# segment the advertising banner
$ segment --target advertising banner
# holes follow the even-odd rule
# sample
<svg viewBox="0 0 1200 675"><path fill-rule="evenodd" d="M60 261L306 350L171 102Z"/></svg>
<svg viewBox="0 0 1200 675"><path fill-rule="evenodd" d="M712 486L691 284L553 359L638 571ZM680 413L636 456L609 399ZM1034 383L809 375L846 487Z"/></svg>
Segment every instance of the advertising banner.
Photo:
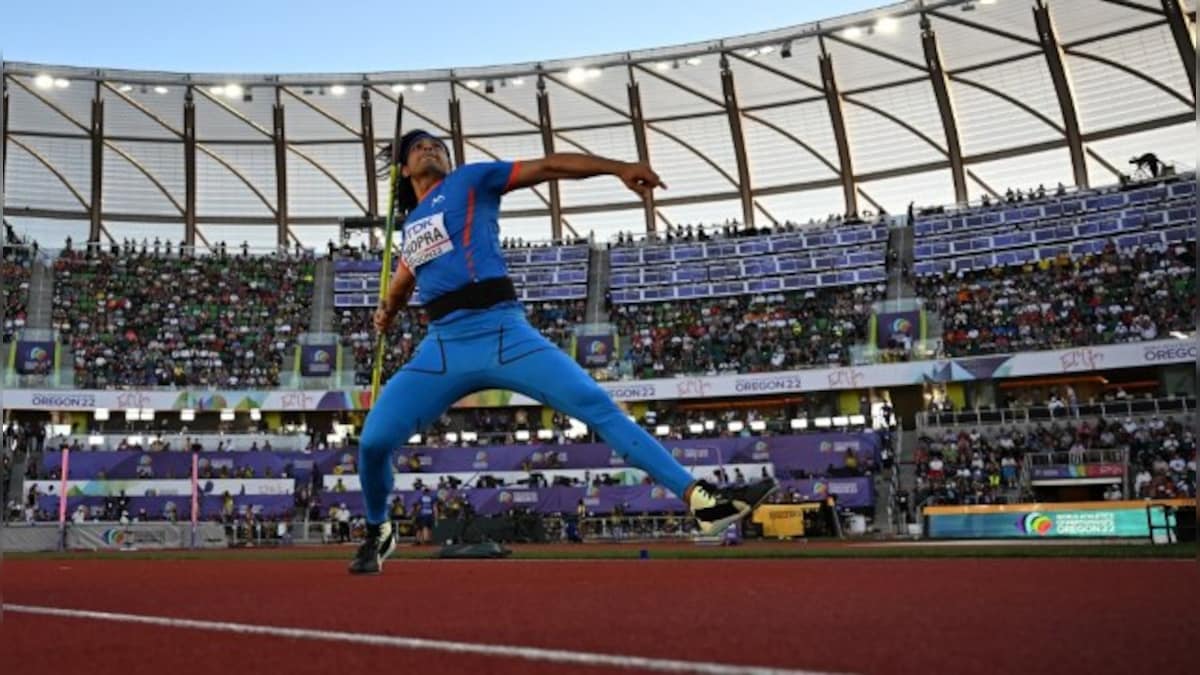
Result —
<svg viewBox="0 0 1200 675"><path fill-rule="evenodd" d="M1163 508L1138 501L1116 502L1090 502L1051 504L1022 504L997 507L930 507L923 510L927 524L926 531L931 538L996 539L1083 538L1150 538L1150 518L1155 518L1155 526L1166 526L1166 518Z"/></svg>
<svg viewBox="0 0 1200 675"><path fill-rule="evenodd" d="M915 309L907 311L878 313L874 318L875 336L875 346L881 349L887 348L890 340L907 345L925 339L921 309Z"/></svg>
<svg viewBox="0 0 1200 675"><path fill-rule="evenodd" d="M576 361L585 368L594 368L607 366L613 358L615 347L615 337L611 334L601 334L597 335L578 335L575 339L575 353Z"/></svg>
<svg viewBox="0 0 1200 675"><path fill-rule="evenodd" d="M300 371L302 376L309 377L325 377L332 374L335 364L336 347L332 344L325 345L300 345Z"/></svg>
<svg viewBox="0 0 1200 675"><path fill-rule="evenodd" d="M54 367L55 351L55 344L51 341L35 341L19 340L16 345L15 369L18 374L25 375L42 375L51 373Z"/></svg>
<svg viewBox="0 0 1200 675"><path fill-rule="evenodd" d="M1075 465L1040 466L1033 467L1031 475L1033 480L1050 480L1078 478L1083 479L1106 478L1121 478L1124 474L1124 467L1119 464L1080 464Z"/></svg>
<svg viewBox="0 0 1200 675"><path fill-rule="evenodd" d="M1197 361L1198 352L1195 340L1166 340L1015 354L765 373L685 377L603 382L599 385L618 401L681 400L721 397L725 398L912 385L933 382L953 382L1048 375L1125 368L1148 367ZM157 410L248 410L254 408L271 411L363 410L370 407L369 389L237 391L223 390L84 390L16 389L0 392L3 408L37 410L75 410L149 408ZM490 390L471 394L456 404L461 407L534 406L535 400L513 392ZM312 349L303 367L314 373L322 366L317 347ZM589 346L583 352L602 348ZM333 351L328 356L332 368Z"/></svg>

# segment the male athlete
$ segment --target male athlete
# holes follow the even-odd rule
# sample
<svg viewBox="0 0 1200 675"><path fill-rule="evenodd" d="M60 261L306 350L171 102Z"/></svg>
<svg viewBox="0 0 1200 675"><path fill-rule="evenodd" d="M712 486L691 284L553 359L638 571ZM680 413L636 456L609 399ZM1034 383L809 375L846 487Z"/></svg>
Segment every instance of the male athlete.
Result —
<svg viewBox="0 0 1200 675"><path fill-rule="evenodd" d="M631 421L587 373L528 323L507 271L500 245L498 218L502 194L552 180L614 175L639 196L665 185L646 164L628 163L580 154L553 154L534 161L471 163L452 171L446 144L424 131L414 130L402 136L398 156L402 177L397 187L397 217L402 217L400 258L389 288L374 317L375 329L385 333L418 284L431 321L428 333L408 362L387 382L366 418L360 442L359 468L369 532L349 568L352 574L377 574L395 545L386 503L393 488L392 453L412 435L430 425L456 400L481 389L499 389L520 392L584 422L621 456L643 470L687 503L703 534L715 535L746 515L776 489L770 480L743 487L721 488L694 479L660 443Z"/></svg>

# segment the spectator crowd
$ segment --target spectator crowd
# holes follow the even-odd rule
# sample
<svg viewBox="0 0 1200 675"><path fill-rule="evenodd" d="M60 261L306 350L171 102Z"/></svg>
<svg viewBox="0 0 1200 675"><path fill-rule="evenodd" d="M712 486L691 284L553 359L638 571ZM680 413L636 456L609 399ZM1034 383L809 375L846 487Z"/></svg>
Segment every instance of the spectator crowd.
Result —
<svg viewBox="0 0 1200 675"><path fill-rule="evenodd" d="M930 310L939 315L943 325L943 348L948 357L1163 339L1175 331L1191 332L1196 323L1195 243L1120 251L1112 243L1099 255L1074 258L1064 255L1025 266L946 274L919 279L916 284L918 294L928 299Z"/></svg>
<svg viewBox="0 0 1200 675"><path fill-rule="evenodd" d="M628 336L629 345L624 355L636 378L647 378L694 374L751 373L850 363L850 347L865 341L873 302L882 298L887 287L880 285L798 292L617 306L612 317L621 335Z"/></svg>
<svg viewBox="0 0 1200 675"><path fill-rule="evenodd" d="M56 279L52 320L62 342L70 346L75 360L75 385L81 389L127 386L202 386L226 388L278 387L280 372L292 356L297 334L308 329L315 263L309 253L253 256L246 251L229 255L223 245L216 254L196 257L171 255L147 250L145 243L140 251L130 245L116 252L64 250L55 264Z"/></svg>

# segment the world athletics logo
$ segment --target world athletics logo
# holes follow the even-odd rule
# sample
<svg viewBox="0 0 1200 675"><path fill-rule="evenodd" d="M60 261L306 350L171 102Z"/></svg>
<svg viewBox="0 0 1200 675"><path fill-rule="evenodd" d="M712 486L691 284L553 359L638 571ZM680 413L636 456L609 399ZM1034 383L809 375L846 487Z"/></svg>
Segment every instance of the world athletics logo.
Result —
<svg viewBox="0 0 1200 675"><path fill-rule="evenodd" d="M1017 526L1022 534L1034 536L1047 536L1053 527L1053 520L1050 516L1036 512L1031 512L1017 522Z"/></svg>
<svg viewBox="0 0 1200 675"><path fill-rule="evenodd" d="M911 333L913 326L912 322L907 319L908 318L898 317L892 323L892 334L904 334L906 335Z"/></svg>

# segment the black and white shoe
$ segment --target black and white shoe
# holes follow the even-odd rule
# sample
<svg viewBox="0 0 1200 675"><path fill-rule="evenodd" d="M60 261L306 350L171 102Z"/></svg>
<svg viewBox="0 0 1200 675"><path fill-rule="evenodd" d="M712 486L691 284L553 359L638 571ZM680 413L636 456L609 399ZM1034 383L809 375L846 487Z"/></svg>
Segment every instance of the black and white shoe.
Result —
<svg viewBox="0 0 1200 675"><path fill-rule="evenodd" d="M747 485L718 488L706 481L699 481L693 485L688 495L688 505L697 521L701 534L708 536L715 536L750 513L778 489L774 480L768 479Z"/></svg>
<svg viewBox="0 0 1200 675"><path fill-rule="evenodd" d="M381 573L384 560L395 550L396 544L390 520L378 525L368 525L366 538L357 551L354 559L348 568L351 575L376 575Z"/></svg>

